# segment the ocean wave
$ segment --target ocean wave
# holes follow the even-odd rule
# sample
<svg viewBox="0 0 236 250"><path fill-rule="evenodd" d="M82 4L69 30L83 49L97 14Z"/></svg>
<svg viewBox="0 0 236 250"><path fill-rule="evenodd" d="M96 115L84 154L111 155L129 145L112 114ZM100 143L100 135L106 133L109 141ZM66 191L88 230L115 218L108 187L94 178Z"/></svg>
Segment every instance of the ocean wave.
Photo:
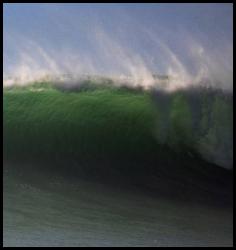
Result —
<svg viewBox="0 0 236 250"><path fill-rule="evenodd" d="M39 83L26 86L4 88L3 100L3 151L5 166L14 166L16 173L31 176L32 172L45 176L45 170L65 176L98 179L111 184L120 183L132 183L147 188L159 194L170 195L179 199L184 195L184 199L202 199L231 200L233 154L232 133L232 94L213 89L199 88L184 89L173 92L167 92L159 90L143 90L139 88L116 87L108 83L104 85L85 84L78 87L64 88L50 83ZM5 171L10 170L5 167Z"/></svg>
<svg viewBox="0 0 236 250"><path fill-rule="evenodd" d="M27 157L51 159L55 158L72 159L93 159L100 158L105 160L114 159L140 159L153 159L157 161L168 156L169 153L189 157L196 155L214 164L228 168L232 168L233 162L233 115L232 94L214 89L199 88L181 89L172 93L159 90L145 91L137 88L117 87L107 84L99 85L86 82L82 85L67 88L47 83L38 83L21 87L4 88L4 155L8 158Z"/></svg>

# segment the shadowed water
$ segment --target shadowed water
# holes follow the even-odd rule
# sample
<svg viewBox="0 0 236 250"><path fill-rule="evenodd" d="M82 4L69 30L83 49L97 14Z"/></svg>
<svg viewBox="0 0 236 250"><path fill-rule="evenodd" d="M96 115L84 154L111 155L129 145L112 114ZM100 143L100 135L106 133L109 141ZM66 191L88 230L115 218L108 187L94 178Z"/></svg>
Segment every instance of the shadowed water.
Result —
<svg viewBox="0 0 236 250"><path fill-rule="evenodd" d="M17 171L14 166L5 163L4 182L4 234L3 240L4 246L106 246L232 246L233 236L232 210L230 209L185 202L176 202L148 195L133 187L124 189L122 185L115 187L103 185L97 182L83 181L76 178L65 178L60 175L40 174L35 171L25 173Z"/></svg>

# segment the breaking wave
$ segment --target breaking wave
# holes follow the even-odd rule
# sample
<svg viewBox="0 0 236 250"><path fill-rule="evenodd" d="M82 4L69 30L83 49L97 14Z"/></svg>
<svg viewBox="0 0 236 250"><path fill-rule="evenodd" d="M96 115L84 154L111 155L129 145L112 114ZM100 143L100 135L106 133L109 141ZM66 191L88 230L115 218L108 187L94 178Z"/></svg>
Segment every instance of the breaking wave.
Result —
<svg viewBox="0 0 236 250"><path fill-rule="evenodd" d="M170 192L179 190L180 194L186 191L186 186L195 186L203 190L212 185L214 191L221 189L225 190L223 196L230 195L231 171L223 168L232 169L233 163L233 123L232 94L215 89L199 87L168 92L156 89L146 90L124 86L117 87L109 81L99 84L87 80L76 84L64 84L40 82L25 86L15 86L4 88L3 100L4 129L3 134L4 158L5 162L14 162L18 165L28 163L35 168L38 164L40 169L46 168L82 176L100 175L108 179L112 176L140 182L152 188L158 184L168 185L167 189L162 187L161 191ZM175 183L179 183L177 189Z"/></svg>

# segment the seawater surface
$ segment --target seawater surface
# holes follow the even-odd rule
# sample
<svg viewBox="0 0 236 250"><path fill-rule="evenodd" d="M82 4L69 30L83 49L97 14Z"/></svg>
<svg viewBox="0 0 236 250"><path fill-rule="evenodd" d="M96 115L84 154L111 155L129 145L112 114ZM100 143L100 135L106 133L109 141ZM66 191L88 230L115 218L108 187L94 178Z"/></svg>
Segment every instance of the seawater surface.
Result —
<svg viewBox="0 0 236 250"><path fill-rule="evenodd" d="M25 172L16 170L14 165L4 164L4 200L3 243L4 247L47 246L123 246L233 246L233 217L231 209L181 201L179 202L149 195L135 188L125 188L121 186L108 186L95 181L83 180L62 177L61 175L41 174L34 170Z"/></svg>

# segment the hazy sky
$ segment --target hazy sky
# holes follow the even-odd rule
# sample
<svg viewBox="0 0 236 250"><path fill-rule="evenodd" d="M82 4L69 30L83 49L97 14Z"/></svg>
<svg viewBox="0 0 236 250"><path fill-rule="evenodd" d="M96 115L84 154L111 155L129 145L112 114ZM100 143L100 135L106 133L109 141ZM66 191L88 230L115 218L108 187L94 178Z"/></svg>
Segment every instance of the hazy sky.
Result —
<svg viewBox="0 0 236 250"><path fill-rule="evenodd" d="M11 73L20 65L29 72L30 62L32 66L40 65L41 70L46 60L51 70L66 69L65 71L75 65L77 70L99 72L124 72L125 67L129 68L128 72L135 72L134 68L138 65L142 65L143 70L147 69L160 73L179 72L193 74L212 74L221 68L221 76L232 74L233 29L233 4L156 4L151 4L4 4L4 72Z"/></svg>

